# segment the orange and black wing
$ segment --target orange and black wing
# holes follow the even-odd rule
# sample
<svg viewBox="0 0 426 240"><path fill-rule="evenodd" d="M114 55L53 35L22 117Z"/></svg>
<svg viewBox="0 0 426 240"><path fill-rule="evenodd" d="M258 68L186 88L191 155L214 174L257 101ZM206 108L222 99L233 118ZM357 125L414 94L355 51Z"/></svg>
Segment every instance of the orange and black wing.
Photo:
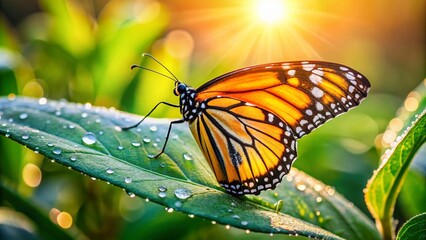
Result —
<svg viewBox="0 0 426 240"><path fill-rule="evenodd" d="M190 125L191 131L211 166L220 184L229 192L235 194L258 193L262 190L275 187L289 170L296 157L296 139L308 133L328 120L356 106L365 98L370 87L368 80L358 72L348 67L334 63L320 62L287 62L261 65L238 70L219 77L205 84L196 90L195 101L203 105L203 110Z"/></svg>
<svg viewBox="0 0 426 240"><path fill-rule="evenodd" d="M191 131L214 172L219 183L230 193L239 195L244 194L259 194L263 189L275 188L285 174L289 172L291 166L296 156L296 140L290 128L277 116L267 110L236 99L225 97L214 97L204 102L206 106L204 111L190 124Z"/></svg>
<svg viewBox="0 0 426 240"><path fill-rule="evenodd" d="M197 89L196 101L201 102L217 96L228 97L252 104L263 110L274 114L290 127L297 138L303 136L330 119L358 105L366 96L370 87L368 80L360 73L346 66L334 63L315 61L309 62L290 62L265 64L234 71L216 78Z"/></svg>

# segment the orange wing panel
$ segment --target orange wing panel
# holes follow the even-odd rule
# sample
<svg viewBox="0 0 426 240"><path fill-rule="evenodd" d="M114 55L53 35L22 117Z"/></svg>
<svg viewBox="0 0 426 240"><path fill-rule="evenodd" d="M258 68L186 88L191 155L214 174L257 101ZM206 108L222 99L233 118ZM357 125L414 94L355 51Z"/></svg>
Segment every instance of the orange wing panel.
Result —
<svg viewBox="0 0 426 240"><path fill-rule="evenodd" d="M294 126L298 124L298 122L303 116L299 109L296 108L287 102L280 98L267 92L263 91L253 91L249 92L231 94L227 94L227 96L251 103L255 100L255 105L259 107L275 114L285 121L288 124Z"/></svg>
<svg viewBox="0 0 426 240"><path fill-rule="evenodd" d="M220 81L220 84L213 84L209 86L208 90L201 94L208 94L212 92L239 92L250 91L258 89L262 89L278 85L282 83L278 78L276 72L268 71L266 72L256 72L234 76L230 78ZM207 96L202 96L203 100L209 97Z"/></svg>

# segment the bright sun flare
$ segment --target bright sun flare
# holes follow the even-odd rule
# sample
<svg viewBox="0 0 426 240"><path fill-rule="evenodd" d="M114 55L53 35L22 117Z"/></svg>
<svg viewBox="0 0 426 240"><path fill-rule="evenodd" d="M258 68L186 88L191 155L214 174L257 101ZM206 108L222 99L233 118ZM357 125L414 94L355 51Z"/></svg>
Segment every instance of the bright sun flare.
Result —
<svg viewBox="0 0 426 240"><path fill-rule="evenodd" d="M257 12L257 16L259 20L265 23L269 24L273 24L279 22L283 20L287 17L286 7L283 0L258 0L255 6L255 11Z"/></svg>

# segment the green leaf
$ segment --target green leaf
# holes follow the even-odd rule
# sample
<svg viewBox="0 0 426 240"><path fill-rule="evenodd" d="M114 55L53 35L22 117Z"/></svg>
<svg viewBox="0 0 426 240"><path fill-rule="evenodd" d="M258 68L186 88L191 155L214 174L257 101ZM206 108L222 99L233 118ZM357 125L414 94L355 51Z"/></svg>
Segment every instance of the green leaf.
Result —
<svg viewBox="0 0 426 240"><path fill-rule="evenodd" d="M219 186L210 168L197 146L186 124L174 125L165 153L155 159L148 156L158 153L163 145L170 119L147 119L136 129L122 131L117 126L128 126L138 121L141 117L106 108L64 102L19 98L14 99L0 98L0 133L61 164L88 175L123 188L130 196L137 195L167 207L168 211L176 210L223 224L258 232L292 234L330 239L348 238L355 239L378 239L379 235L370 220L332 188L294 169L275 190L266 191L259 196L235 197L226 193Z"/></svg>
<svg viewBox="0 0 426 240"><path fill-rule="evenodd" d="M403 225L399 231L396 239L399 240L403 240L408 239L406 240L413 239L426 239L426 213L422 213L414 217L409 220Z"/></svg>
<svg viewBox="0 0 426 240"><path fill-rule="evenodd" d="M393 239L394 233L392 217L396 200L401 189L407 174L409 171L409 167L416 153L424 143L426 139L426 111L424 106L425 100L425 96L418 93L414 92L417 98L410 96L406 99L414 98L409 101L416 101L413 105L418 107L415 111L412 110L407 113L403 113L405 122L404 125L411 123L396 140L388 150L383 154L380 166L369 181L367 187L365 194L366 202L369 210L375 219L378 227L384 239Z"/></svg>

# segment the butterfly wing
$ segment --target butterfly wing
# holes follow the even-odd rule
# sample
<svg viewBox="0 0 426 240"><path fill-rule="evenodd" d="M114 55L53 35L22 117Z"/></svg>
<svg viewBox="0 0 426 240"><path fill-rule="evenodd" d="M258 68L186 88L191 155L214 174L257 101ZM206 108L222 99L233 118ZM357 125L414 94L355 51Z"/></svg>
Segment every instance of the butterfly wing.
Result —
<svg viewBox="0 0 426 240"><path fill-rule="evenodd" d="M204 102L206 106L205 111L190 124L190 129L214 172L218 181L228 192L239 195L248 193L259 194L262 190L275 187L289 171L293 161L296 157L296 140L291 131L279 117L264 109L233 98L223 97L214 97Z"/></svg>
<svg viewBox="0 0 426 240"><path fill-rule="evenodd" d="M297 139L310 132L328 120L358 105L366 96L370 87L368 80L360 73L346 66L334 63L313 61L311 62L292 62L265 64L234 71L216 78L197 89L196 100L200 102L219 96L232 98L252 104L277 116L290 127Z"/></svg>
<svg viewBox="0 0 426 240"><path fill-rule="evenodd" d="M314 62L298 62L276 63L261 65L238 70L221 76L205 84L196 90L195 101L204 105L203 111L190 124L191 131L211 166L220 184L229 192L235 194L258 193L262 190L275 187L289 170L296 157L296 139L308 133L328 120L358 105L365 97L370 87L368 80L358 72L350 68L339 64L313 61Z"/></svg>

